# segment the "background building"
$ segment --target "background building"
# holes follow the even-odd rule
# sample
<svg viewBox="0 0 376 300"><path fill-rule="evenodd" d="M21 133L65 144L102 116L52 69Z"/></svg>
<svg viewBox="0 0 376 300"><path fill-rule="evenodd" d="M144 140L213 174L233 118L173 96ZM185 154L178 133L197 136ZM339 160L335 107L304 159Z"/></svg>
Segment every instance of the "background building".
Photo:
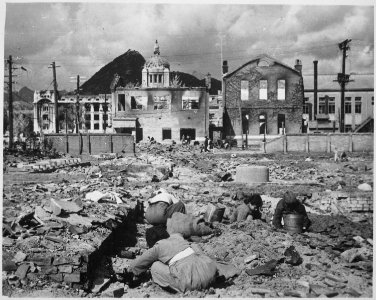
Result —
<svg viewBox="0 0 376 300"><path fill-rule="evenodd" d="M302 66L299 60L296 61L295 69L288 66L267 55L262 55L245 64L234 71L224 76L224 132L227 137L232 136L238 138L243 134L248 134L251 136L265 135L268 137L286 133L301 133L303 100L303 79L301 73Z"/></svg>
<svg viewBox="0 0 376 300"><path fill-rule="evenodd" d="M210 95L209 98L209 136L212 140L216 141L214 140L222 139L223 123L223 101L221 91L218 91L218 95Z"/></svg>
<svg viewBox="0 0 376 300"><path fill-rule="evenodd" d="M112 95L112 114L113 118L112 125L114 131L120 133L130 133L135 135L137 142L147 138L148 136L153 137L158 141L169 139L177 141L181 140L182 136L190 136L192 140L202 140L207 135L209 126L208 93L206 88L202 87L184 87L177 76L170 78L170 66L167 60L160 56L159 44L156 42L154 49L154 55L146 61L142 73L142 86L130 85L122 86L122 78L116 75L111 85Z"/></svg>
<svg viewBox="0 0 376 300"><path fill-rule="evenodd" d="M112 126L111 121L111 115L108 114L111 109L110 96L103 94L95 96L80 96L79 99L78 112L79 116L78 125L80 132L99 133L103 133L108 128ZM55 110L54 106L55 100L55 96L53 91L35 91L34 96L34 132L53 133L55 132ZM76 118L77 112L76 107L77 97L73 95L71 96L67 95L58 100L59 128L61 133L70 132L76 132Z"/></svg>
<svg viewBox="0 0 376 300"><path fill-rule="evenodd" d="M317 75L317 99L316 108L317 114L315 119L314 108L314 75L304 75L304 96L303 117L308 128L308 132L326 132L339 131L339 119L341 103L341 91L339 83L335 81L338 75ZM345 96L345 131L360 132L373 132L374 102L374 74L366 75L350 75L351 81L346 85Z"/></svg>

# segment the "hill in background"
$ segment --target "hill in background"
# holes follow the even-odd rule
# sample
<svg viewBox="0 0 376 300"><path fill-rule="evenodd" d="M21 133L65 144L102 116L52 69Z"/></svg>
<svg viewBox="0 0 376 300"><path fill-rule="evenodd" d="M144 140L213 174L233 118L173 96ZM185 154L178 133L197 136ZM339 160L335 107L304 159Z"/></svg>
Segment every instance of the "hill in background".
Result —
<svg viewBox="0 0 376 300"><path fill-rule="evenodd" d="M144 57L138 52L134 50L128 50L128 51L116 58L114 60L103 67L91 77L91 78L81 85L81 94L92 95L108 93L107 94L111 93L110 86L115 74L118 74L123 80L124 85L131 84L141 84L142 80L142 69L145 63ZM170 71L170 80L177 75L182 85L186 87L205 87L205 79L199 79L193 75L176 71ZM211 80L211 85L210 94L217 94L221 87L221 82L213 77Z"/></svg>

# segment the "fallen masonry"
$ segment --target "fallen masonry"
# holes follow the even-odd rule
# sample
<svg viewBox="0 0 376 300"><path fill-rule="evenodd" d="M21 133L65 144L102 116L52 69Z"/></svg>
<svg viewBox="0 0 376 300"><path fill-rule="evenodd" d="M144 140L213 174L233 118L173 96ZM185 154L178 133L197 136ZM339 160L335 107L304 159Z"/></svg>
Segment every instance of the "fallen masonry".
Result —
<svg viewBox="0 0 376 300"><path fill-rule="evenodd" d="M197 216L204 216L210 206L224 209L222 221L212 224L221 231L221 235L213 235L195 239L205 253L221 263L221 273L226 280L204 291L187 292L184 296L191 297L372 297L373 253L373 193L372 155L350 155L346 163L335 163L328 154L311 155L307 162L307 154L284 154L270 155L223 152L202 154L194 146L139 144L136 157L121 157L117 155L105 155L38 173L32 171L14 172L20 162L37 164L38 160L28 161L28 157L14 153L4 156L5 163L12 169L4 172L3 214L3 294L14 297L46 294L58 297L164 297L172 295L148 280L135 289L120 281L119 276L129 263L146 250L145 230L150 226L144 222L143 213L147 200L153 192L162 187L185 203L187 212ZM292 189L298 193L313 223L311 231L299 234L271 230L270 222L276 205L284 191ZM240 192L261 194L264 203L262 212L266 222L252 219L229 224L229 215L239 204L238 196ZM262 166L268 169L268 182L238 183L236 169L243 166ZM53 160L41 156L39 160Z"/></svg>

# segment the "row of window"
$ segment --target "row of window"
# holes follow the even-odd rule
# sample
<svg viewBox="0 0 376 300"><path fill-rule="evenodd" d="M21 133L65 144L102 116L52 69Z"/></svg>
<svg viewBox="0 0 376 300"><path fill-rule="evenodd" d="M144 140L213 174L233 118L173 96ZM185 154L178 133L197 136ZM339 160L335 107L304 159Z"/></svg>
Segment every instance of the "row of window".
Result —
<svg viewBox="0 0 376 300"><path fill-rule="evenodd" d="M318 113L321 114L335 114L336 112L335 107L336 109L335 103L333 103L329 102L327 107L328 111L326 113L326 104L319 103L319 108ZM351 103L345 102L344 111L345 109L345 114L351 114L352 112L352 108ZM361 103L355 103L355 114L361 114ZM308 104L304 104L303 107L303 114L309 114L309 106Z"/></svg>
<svg viewBox="0 0 376 300"><path fill-rule="evenodd" d="M326 97L320 97L319 100L319 109L318 113L321 114L335 114L336 112L335 98L333 97L327 97L328 100L328 104L326 104ZM345 97L345 107L344 105L345 114L351 114L352 112L352 108L351 97ZM362 98L360 97L355 97L355 114L361 114L362 108L361 102ZM304 104L303 107L303 113L305 114L309 114L309 108L308 104ZM309 98L305 98L305 102L307 102ZM372 106L373 104L373 96L372 98Z"/></svg>
<svg viewBox="0 0 376 300"><path fill-rule="evenodd" d="M149 82L152 83L162 83L162 76L164 75L160 74L153 74L149 75Z"/></svg>
<svg viewBox="0 0 376 300"><path fill-rule="evenodd" d="M266 80L259 80L259 100L267 100L268 98L268 81ZM249 99L249 81L245 80L241 80L241 100L244 101L248 101ZM285 86L285 80L278 80L277 83L277 100L285 100L285 95L286 91Z"/></svg>
<svg viewBox="0 0 376 300"><path fill-rule="evenodd" d="M130 110L145 110L147 105L147 97L140 97L130 96ZM153 110L159 110L170 109L171 105L170 97L165 97L154 97L154 101ZM182 110L192 110L199 109L199 98L182 98ZM118 111L126 111L126 100L124 94L118 94Z"/></svg>

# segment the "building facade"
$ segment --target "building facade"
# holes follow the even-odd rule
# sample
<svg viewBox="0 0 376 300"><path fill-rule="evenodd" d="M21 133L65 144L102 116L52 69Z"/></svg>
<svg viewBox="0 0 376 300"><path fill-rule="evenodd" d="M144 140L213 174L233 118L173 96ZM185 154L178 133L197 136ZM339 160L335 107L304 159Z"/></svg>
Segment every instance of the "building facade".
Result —
<svg viewBox="0 0 376 300"><path fill-rule="evenodd" d="M298 59L294 69L267 55L261 55L238 68L234 71L224 76L224 118L223 122L225 136L238 138L244 134L252 136L264 135L267 137L274 136L286 133L300 133L302 129L303 95L303 79L301 73L302 65Z"/></svg>
<svg viewBox="0 0 376 300"><path fill-rule="evenodd" d="M77 96L72 95L72 96L67 95L62 97L58 100L59 128L59 132L63 133L67 132L72 133L76 133L77 114L78 112L78 126L80 132L98 133L102 133L106 131L111 131L112 123L112 119L109 113L111 110L110 95L101 94L96 96L80 96L77 103ZM55 133L55 95L53 91L34 91L34 131L41 133Z"/></svg>
<svg viewBox="0 0 376 300"><path fill-rule="evenodd" d="M223 101L221 91L218 91L218 95L210 95L209 98L209 136L212 140L216 141L214 140L222 139L223 123Z"/></svg>
<svg viewBox="0 0 376 300"><path fill-rule="evenodd" d="M339 132L339 127L341 100L341 91L339 83L336 80L338 75L317 75L317 102L315 111L314 91L314 75L304 75L304 94L303 117L308 132ZM374 104L374 77L372 73L367 75L350 75L351 81L346 85L345 96L345 117L344 121L345 127L345 132L373 132Z"/></svg>
<svg viewBox="0 0 376 300"><path fill-rule="evenodd" d="M113 117L112 123L113 131L121 133L129 133L135 136L137 142L153 136L156 141L161 141L169 139L180 141L183 135L188 136L193 140L202 140L207 135L209 126L208 93L206 88L200 87L182 87L178 78L170 78L170 66L167 60L160 56L159 44L156 42L154 49L154 55L146 61L145 65L142 71L142 86L127 87L121 86L121 79L116 75L111 85L112 95L112 108L111 113Z"/></svg>

